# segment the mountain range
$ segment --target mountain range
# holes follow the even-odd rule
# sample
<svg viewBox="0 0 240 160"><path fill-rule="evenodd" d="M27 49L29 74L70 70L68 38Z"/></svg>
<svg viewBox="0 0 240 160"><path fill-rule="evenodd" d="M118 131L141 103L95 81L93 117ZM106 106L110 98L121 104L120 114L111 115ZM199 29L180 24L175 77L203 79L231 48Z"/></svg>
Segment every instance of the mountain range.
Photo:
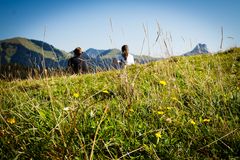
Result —
<svg viewBox="0 0 240 160"><path fill-rule="evenodd" d="M0 41L0 66L4 65L15 64L26 67L35 68L41 68L45 66L47 68L66 68L68 59L73 56L73 52L68 52L55 48L54 46L42 41L29 39L25 38L17 37ZM100 68L109 69L112 63L112 59L122 52L118 49L113 49L101 50L90 48L84 52L83 57L93 68L100 67ZM186 56L193 55L197 54L208 53L206 44L198 44L193 50L183 55ZM141 64L153 61L161 60L159 58L155 58L148 56L143 56L133 55L136 62Z"/></svg>

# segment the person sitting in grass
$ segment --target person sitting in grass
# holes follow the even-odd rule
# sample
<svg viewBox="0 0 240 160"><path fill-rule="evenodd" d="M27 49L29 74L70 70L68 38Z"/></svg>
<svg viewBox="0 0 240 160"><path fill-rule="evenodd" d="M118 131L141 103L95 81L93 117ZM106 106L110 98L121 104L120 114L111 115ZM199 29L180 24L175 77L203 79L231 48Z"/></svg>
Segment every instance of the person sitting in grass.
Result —
<svg viewBox="0 0 240 160"><path fill-rule="evenodd" d="M122 53L122 54L113 59L113 64L115 68L120 69L118 68L123 68L129 65L135 64L133 55L129 54L129 50L128 45L123 45L121 49Z"/></svg>
<svg viewBox="0 0 240 160"><path fill-rule="evenodd" d="M72 72L72 73L76 74L87 73L88 71L87 65L84 59L83 58L83 52L81 48L79 47L78 47L72 52L74 52L74 56L68 60L68 66Z"/></svg>

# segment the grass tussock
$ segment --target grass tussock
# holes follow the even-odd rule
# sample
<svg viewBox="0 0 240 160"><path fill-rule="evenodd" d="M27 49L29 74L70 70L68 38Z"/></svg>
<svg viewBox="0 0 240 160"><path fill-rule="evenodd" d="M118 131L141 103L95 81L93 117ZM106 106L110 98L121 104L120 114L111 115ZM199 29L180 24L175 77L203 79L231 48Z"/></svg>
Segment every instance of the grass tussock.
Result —
<svg viewBox="0 0 240 160"><path fill-rule="evenodd" d="M216 159L221 158L226 159L239 158L240 138L239 126L240 106L240 49L236 48L223 53L212 55L203 55L188 57L175 57L143 65L135 65L123 70L103 72L102 73L73 76L52 77L40 80L21 80L9 82L0 81L0 155L1 159L112 159L200 159L211 158Z"/></svg>

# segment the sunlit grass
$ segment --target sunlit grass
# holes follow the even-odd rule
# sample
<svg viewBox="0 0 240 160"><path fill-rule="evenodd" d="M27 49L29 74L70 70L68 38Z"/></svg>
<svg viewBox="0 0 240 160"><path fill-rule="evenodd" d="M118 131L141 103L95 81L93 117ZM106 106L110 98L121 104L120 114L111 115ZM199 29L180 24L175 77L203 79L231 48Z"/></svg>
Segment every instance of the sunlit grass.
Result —
<svg viewBox="0 0 240 160"><path fill-rule="evenodd" d="M126 159L134 158L139 159L183 159L220 158L226 159L239 157L240 139L239 127L240 97L240 77L239 73L240 63L240 49L233 49L226 52L213 55L207 55L187 57L175 57L164 60L143 65L134 65L125 70L110 71L93 74L74 76L51 77L40 80L29 80L6 82L1 80L0 105L1 116L0 149L0 156L4 159L11 159L15 158L24 159Z"/></svg>

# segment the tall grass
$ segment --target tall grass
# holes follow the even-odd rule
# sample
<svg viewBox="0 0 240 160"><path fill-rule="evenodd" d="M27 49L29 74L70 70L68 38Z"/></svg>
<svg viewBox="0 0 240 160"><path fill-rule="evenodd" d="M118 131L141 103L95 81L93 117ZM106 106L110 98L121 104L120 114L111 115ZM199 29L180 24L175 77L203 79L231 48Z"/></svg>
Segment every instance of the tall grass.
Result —
<svg viewBox="0 0 240 160"><path fill-rule="evenodd" d="M1 129L0 152L0 159L132 159L224 159L239 158L240 138L239 130L240 94L239 86L240 50L236 48L225 52L213 55L204 55L188 57L173 57L164 60L143 65L135 65L122 70L110 71L78 76L46 77L45 79L16 81L9 82L1 81L0 86L0 125Z"/></svg>

